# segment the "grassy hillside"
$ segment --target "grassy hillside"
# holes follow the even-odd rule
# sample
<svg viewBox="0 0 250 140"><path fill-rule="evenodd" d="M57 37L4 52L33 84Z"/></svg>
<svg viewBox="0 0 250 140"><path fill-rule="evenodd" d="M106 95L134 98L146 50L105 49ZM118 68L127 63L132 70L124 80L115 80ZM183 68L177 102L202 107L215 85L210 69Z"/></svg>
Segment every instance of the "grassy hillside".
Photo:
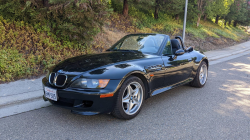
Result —
<svg viewBox="0 0 250 140"><path fill-rule="evenodd" d="M40 26L39 24L33 27L23 22L19 22L7 21L0 16L0 83L6 82L29 77L38 76L45 73L49 67L67 58L88 53L94 53L103 51L113 44L123 36L130 33L161 33L173 36L182 35L182 20L177 21L161 13L160 16L160 20L155 20L151 13L143 12L138 11L136 8L130 7L130 16L124 17L118 13L114 12L110 16L106 21L102 32L96 35L93 41L88 46L83 46L69 42L63 42L58 41L55 35L50 32L50 30L45 27ZM213 40L222 41L222 45L227 42L232 45L231 41L238 42L249 37L245 31L244 33L244 28L239 27L235 28L231 26L225 26L221 24L217 25L212 22L207 21L203 21L198 29L190 23L187 24L187 39L186 43L189 45L194 45L199 48L200 43L208 42L208 38ZM215 44L213 49L220 46ZM204 50L209 50L212 48L207 48ZM195 41L199 43L194 44Z"/></svg>
<svg viewBox="0 0 250 140"><path fill-rule="evenodd" d="M47 68L69 57L90 53L91 49L68 42L62 43L56 40L56 38L48 31L44 28L39 26L35 27L31 27L23 22L11 22L4 19L0 16L0 82L12 81L17 79L40 75L44 73Z"/></svg>
<svg viewBox="0 0 250 140"><path fill-rule="evenodd" d="M136 15L131 15L127 17L122 16L121 14L115 13L112 14L109 19L107 19L104 30L104 32L98 34L93 42L92 41L93 46L97 47L96 51L104 50L108 47L116 42L120 38L126 34L133 33L160 33L169 35L172 38L176 36L182 36L183 22L182 20L177 21L164 14L160 14L160 20L155 20L152 15L152 13L147 15L138 11L131 11ZM219 25L218 25L211 21L201 21L200 27L198 28L194 25L190 23L187 24L186 33L186 42L185 40L187 46L194 46L198 49L205 51L211 50L233 45L249 39L249 36L244 27L233 27L232 25L228 25L224 26L223 21L219 21Z"/></svg>

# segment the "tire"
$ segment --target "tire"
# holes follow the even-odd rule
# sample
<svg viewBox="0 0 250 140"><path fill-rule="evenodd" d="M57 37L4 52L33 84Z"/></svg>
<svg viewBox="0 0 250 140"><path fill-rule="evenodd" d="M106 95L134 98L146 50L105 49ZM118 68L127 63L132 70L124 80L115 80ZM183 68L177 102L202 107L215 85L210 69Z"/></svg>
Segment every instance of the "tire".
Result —
<svg viewBox="0 0 250 140"><path fill-rule="evenodd" d="M116 118L123 119L127 120L136 117L139 113L142 107L143 102L145 97L145 88L143 83L141 79L135 76L129 76L124 82L120 88L117 92L117 98L115 107L112 113L112 115L116 117Z"/></svg>
<svg viewBox="0 0 250 140"><path fill-rule="evenodd" d="M208 75L208 67L206 62L202 61L199 67L198 68L196 75L193 81L191 82L190 83L191 86L199 88L202 88L206 83Z"/></svg>

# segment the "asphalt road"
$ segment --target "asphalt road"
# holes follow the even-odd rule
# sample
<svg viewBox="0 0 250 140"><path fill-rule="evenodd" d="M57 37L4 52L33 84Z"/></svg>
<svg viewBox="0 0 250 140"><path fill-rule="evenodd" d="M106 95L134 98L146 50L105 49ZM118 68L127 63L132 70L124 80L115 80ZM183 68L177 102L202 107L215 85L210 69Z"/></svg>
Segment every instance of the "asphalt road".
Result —
<svg viewBox="0 0 250 140"><path fill-rule="evenodd" d="M134 119L126 121L114 118L110 115L84 116L72 114L68 110L52 106L20 114L0 119L0 140L14 139L23 140L32 139L38 140L41 139L58 139L62 140L87 139L186 139L220 139L243 139L250 140L250 55L246 55L229 61L213 65L209 67L209 75L207 83L204 88L195 88L187 86L183 86L161 94L151 98L145 101L142 110L138 116Z"/></svg>

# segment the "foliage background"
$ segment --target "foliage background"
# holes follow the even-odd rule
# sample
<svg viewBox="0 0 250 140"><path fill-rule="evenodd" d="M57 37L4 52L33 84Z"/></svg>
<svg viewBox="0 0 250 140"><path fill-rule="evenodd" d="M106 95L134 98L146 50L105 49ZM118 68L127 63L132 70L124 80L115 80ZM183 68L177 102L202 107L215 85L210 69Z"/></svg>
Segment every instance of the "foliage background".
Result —
<svg viewBox="0 0 250 140"><path fill-rule="evenodd" d="M70 57L103 51L122 37L129 33L161 33L170 35L172 37L182 34L182 26L185 0L128 0L128 16L122 16L124 0L0 0L0 82L6 82L29 77L38 76L45 73L47 69L61 61ZM202 44L209 44L208 40L217 40L229 44L233 41L237 42L249 37L246 32L247 28L240 25L249 25L249 5L247 0L212 0L199 9L198 6L202 0L189 0L187 28L187 44L194 44L193 40L197 40L198 44L197 48L202 48ZM197 21L200 15L201 20L197 28ZM208 47L202 50L209 50L212 49Z"/></svg>

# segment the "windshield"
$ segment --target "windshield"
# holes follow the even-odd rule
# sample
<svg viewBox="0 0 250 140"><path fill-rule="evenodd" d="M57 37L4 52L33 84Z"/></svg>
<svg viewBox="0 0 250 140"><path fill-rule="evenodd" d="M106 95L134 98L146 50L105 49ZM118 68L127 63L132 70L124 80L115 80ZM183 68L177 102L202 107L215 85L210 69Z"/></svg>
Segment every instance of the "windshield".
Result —
<svg viewBox="0 0 250 140"><path fill-rule="evenodd" d="M164 36L162 35L130 35L125 37L119 41L108 50L113 51L139 51L143 53L145 53L156 54L160 48L161 45L164 39Z"/></svg>

